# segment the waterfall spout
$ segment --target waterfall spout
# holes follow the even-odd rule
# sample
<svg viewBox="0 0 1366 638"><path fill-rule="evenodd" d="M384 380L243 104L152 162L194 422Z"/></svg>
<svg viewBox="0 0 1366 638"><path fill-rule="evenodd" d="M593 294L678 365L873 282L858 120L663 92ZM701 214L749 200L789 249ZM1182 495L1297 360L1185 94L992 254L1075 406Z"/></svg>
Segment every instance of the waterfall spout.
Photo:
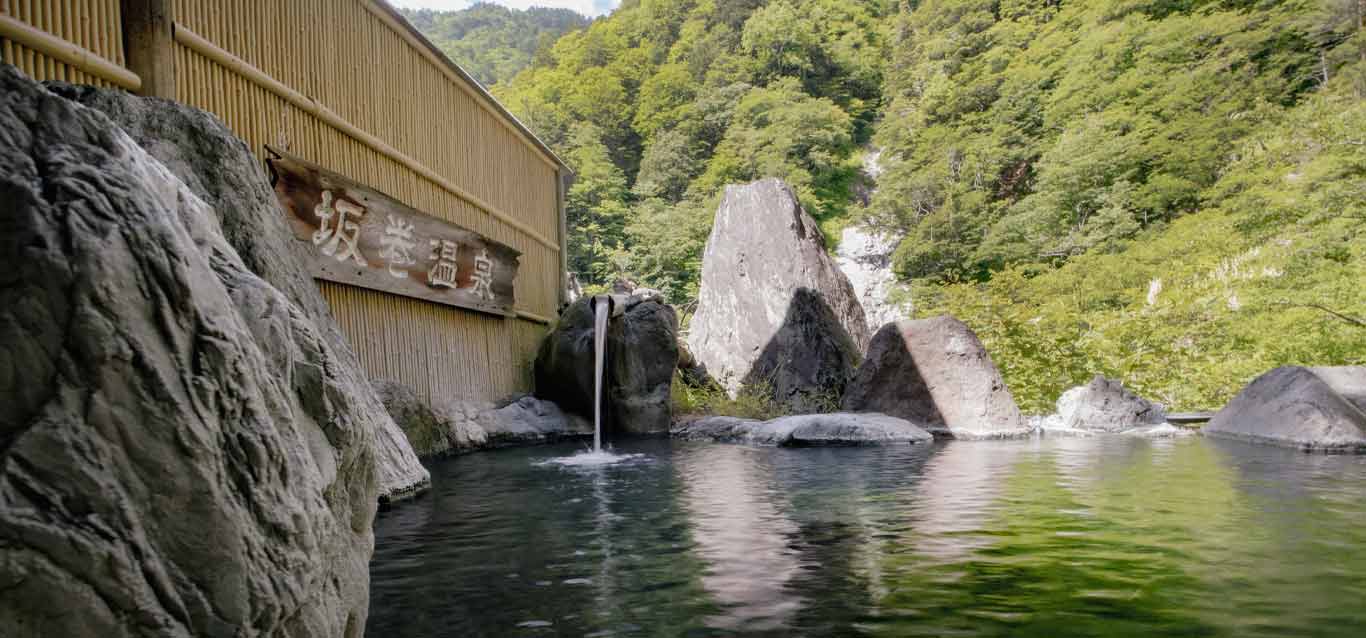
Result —
<svg viewBox="0 0 1366 638"><path fill-rule="evenodd" d="M593 452L601 452L602 410L602 388L607 326L612 304L610 298L606 296L598 296L593 299L594 317L594 357L595 361L594 384L594 437Z"/></svg>

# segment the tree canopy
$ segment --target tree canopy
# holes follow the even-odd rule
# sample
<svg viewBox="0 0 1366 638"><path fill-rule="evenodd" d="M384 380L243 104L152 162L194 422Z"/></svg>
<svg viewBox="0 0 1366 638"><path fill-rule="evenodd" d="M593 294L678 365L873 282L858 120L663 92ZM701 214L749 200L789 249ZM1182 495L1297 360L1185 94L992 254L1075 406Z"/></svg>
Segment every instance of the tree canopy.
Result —
<svg viewBox="0 0 1366 638"><path fill-rule="evenodd" d="M1062 390L1098 372L1120 377L1142 392L1181 407L1214 407L1259 371L1277 364L1366 364L1366 330L1350 320L1366 317L1366 239L1366 0L626 0L615 13L539 46L531 64L494 88L495 95L564 157L578 177L569 195L570 266L592 290L623 276L657 288L679 305L696 298L702 250L724 185L770 176L786 178L828 235L855 220L902 239L892 259L896 274L912 288L916 315L953 312L981 333L1023 405L1042 411ZM876 157L880 170L871 198L863 158Z"/></svg>

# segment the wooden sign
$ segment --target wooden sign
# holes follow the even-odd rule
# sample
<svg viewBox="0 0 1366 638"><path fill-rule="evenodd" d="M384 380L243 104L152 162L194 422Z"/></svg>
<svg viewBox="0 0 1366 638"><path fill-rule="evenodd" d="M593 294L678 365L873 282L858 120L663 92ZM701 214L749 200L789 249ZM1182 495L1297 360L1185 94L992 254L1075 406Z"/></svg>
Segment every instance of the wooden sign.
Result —
<svg viewBox="0 0 1366 638"><path fill-rule="evenodd" d="M301 253L305 256L315 278L506 316L514 315L514 282L519 266L519 250L414 209L390 197L319 166L268 148L277 158L267 159L277 197L283 208Z"/></svg>

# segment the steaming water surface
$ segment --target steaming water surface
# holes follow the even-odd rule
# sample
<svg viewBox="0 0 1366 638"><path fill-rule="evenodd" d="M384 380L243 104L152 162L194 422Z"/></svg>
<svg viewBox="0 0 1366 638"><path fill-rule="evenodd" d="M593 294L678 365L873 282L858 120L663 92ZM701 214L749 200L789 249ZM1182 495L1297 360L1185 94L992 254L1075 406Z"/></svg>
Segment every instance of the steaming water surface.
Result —
<svg viewBox="0 0 1366 638"><path fill-rule="evenodd" d="M581 446L544 447L463 456L435 463L432 493L378 516L368 635L386 638L413 636L1116 636L1361 636L1366 612L1366 457L1316 455L1198 438L1151 441L1117 436L1008 442L954 442L895 448L776 449L653 440L618 444L616 452L642 455L604 466L544 463L574 454Z"/></svg>

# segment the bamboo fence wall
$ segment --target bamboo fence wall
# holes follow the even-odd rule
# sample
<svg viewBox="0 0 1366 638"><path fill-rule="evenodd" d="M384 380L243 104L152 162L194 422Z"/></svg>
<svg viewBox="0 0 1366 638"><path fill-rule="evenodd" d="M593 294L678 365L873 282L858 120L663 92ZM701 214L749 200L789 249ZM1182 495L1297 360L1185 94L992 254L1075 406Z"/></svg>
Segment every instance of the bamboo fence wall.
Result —
<svg viewBox="0 0 1366 638"><path fill-rule="evenodd" d="M529 388L531 358L559 302L562 271L558 165L472 84L435 58L383 7L366 0L174 0L176 99L218 115L260 155L268 143L327 167L417 208L512 246L523 253L516 288L519 319L504 319L409 298L320 281L319 286L371 378L399 380L433 401L454 398L494 399ZM7 14L117 63L123 61L118 0L0 0ZM3 57L33 77L109 85L6 40Z"/></svg>
<svg viewBox="0 0 1366 638"><path fill-rule="evenodd" d="M7 16L40 29L78 46L118 66L125 64L120 14L120 0L0 0L0 16ZM17 67L33 79L41 81L55 80L106 87L115 86L110 81L79 70L59 60L7 39L0 39L0 55L4 61Z"/></svg>

